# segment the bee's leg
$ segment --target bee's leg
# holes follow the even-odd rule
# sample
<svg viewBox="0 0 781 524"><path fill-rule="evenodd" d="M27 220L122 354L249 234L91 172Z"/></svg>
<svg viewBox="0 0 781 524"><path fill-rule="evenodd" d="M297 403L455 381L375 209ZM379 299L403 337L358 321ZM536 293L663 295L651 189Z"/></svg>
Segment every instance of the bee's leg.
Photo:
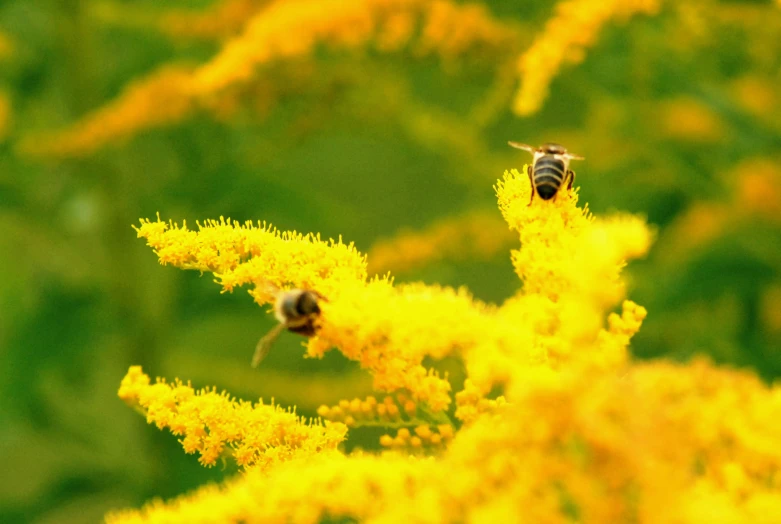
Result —
<svg viewBox="0 0 781 524"><path fill-rule="evenodd" d="M530 200L528 205L527 203L527 207L531 205L535 194L535 188L533 180L532 171L532 167L531 165L527 165L527 173L530 183L531 191L531 195Z"/></svg>
<svg viewBox="0 0 781 524"><path fill-rule="evenodd" d="M568 180L567 189L571 191L575 178L575 172L571 170L568 170L567 175Z"/></svg>

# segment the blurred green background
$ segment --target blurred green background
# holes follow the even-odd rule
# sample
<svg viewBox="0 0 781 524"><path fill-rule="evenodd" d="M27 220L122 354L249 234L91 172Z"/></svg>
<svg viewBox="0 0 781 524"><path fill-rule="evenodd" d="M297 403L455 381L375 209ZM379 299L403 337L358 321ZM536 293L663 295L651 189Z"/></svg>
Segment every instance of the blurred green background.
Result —
<svg viewBox="0 0 781 524"><path fill-rule="evenodd" d="M629 296L649 309L648 319L632 346L637 357L683 359L705 353L718 362L753 368L768 382L781 376L781 37L781 6L769 1L688 1L664 4L660 13L606 26L581 63L562 68L541 111L521 119L510 112L517 84L516 62L556 12L549 2L484 1L482 14L507 31L499 42L476 42L447 57L417 52L413 41L389 52L372 42L337 51L324 45L306 56L272 60L230 96L223 112L196 110L163 125L146 126L76 154L56 150L57 136L115 99L130 85L168 64L204 64L241 29L248 16L274 2L255 0L140 1L12 0L0 3L0 441L0 522L95 522L110 508L139 505L154 496L171 497L233 471L201 468L170 434L157 431L115 397L119 382L130 365L142 365L151 376L180 377L198 386L215 385L245 399L263 396L312 416L318 405L368 393L370 381L340 355L330 354L322 361L304 360L300 337L284 334L260 371L248 366L256 341L273 323L244 291L223 295L209 277L162 266L130 227L141 217L194 221L225 216L240 220L266 220L281 228L353 240L364 253L405 233L430 231L445 223L446 239L472 216L488 217L482 230L499 245L482 253L450 248L442 257L405 266L375 263L375 272L393 271L397 280L468 286L478 298L501 303L520 286L510 264L509 249L515 247L501 222L491 187L504 171L530 160L505 144L510 139L535 144L556 140L587 159L575 165L581 197L595 214L623 211L644 214L659 232L652 254L628 268Z"/></svg>

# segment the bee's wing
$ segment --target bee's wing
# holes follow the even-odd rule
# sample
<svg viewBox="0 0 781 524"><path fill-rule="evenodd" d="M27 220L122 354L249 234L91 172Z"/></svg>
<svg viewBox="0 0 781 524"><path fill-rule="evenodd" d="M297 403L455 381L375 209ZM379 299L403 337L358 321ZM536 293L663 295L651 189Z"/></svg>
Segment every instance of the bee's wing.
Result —
<svg viewBox="0 0 781 524"><path fill-rule="evenodd" d="M512 147L530 152L530 153L534 154L537 150L535 147L517 142L512 141L508 141L508 144Z"/></svg>
<svg viewBox="0 0 781 524"><path fill-rule="evenodd" d="M574 155L570 153L566 153L566 156L571 160L585 160L585 158L581 156L577 155Z"/></svg>
<svg viewBox="0 0 781 524"><path fill-rule="evenodd" d="M253 368L257 367L260 363L268 354L272 345L275 340L285 328L285 325L280 323L275 326L265 335L260 339L255 349L251 364Z"/></svg>

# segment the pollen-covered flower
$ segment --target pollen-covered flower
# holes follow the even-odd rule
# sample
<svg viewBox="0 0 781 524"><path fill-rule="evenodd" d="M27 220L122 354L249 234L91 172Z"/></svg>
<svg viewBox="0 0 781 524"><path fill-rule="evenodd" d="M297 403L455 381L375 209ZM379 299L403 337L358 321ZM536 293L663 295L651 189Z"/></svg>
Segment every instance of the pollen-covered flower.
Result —
<svg viewBox="0 0 781 524"><path fill-rule="evenodd" d="M512 169L496 187L500 209L511 228L519 232L522 248L513 252L513 265L524 283L521 292L502 306L501 314L526 319L535 333L535 344L552 366L574 361L598 363L602 366L622 365L626 358L627 337L622 345L605 344L610 338L603 329L605 314L623 300L625 292L620 273L627 260L645 255L650 246L653 235L642 219L627 214L595 220L585 208L577 208L577 193L573 191L559 191L555 198L540 205L529 205L531 190L528 177Z"/></svg>
<svg viewBox="0 0 781 524"><path fill-rule="evenodd" d="M516 270L524 283L522 292L499 308L474 300L467 291L412 283L396 286L387 277L366 281L365 258L350 245L322 242L315 236L279 232L265 225L242 224L224 220L207 222L194 231L161 221L143 221L137 231L155 250L162 264L213 272L225 291L248 283L257 303L271 302L278 291L289 287L316 290L322 297L315 335L308 342L308 355L318 358L333 347L371 373L375 390L387 393L406 391L414 402L423 402L435 413L445 411L453 400L449 379L424 362L428 359L440 360L448 356L462 359L472 385L484 394L499 385L506 384L528 367L565 365L569 362L593 362L604 368L623 365L630 336L616 337L604 330L605 314L625 297L619 274L627 259L643 255L650 244L650 234L641 219L625 216L599 221L592 220L586 211L578 208L575 193L562 191L555 200L528 207L529 190L528 178L513 170L497 187L500 206L511 228L519 232L522 248L513 255Z"/></svg>
<svg viewBox="0 0 781 524"><path fill-rule="evenodd" d="M366 280L365 259L351 246L226 220L208 222L198 232L159 221L143 221L138 233L154 247L162 263L214 273L225 290L247 283L259 303L271 299L275 288L310 286L323 295L313 337L308 341L308 355L318 357L333 346L369 372L378 395L345 399L317 410L327 425L305 424L293 414L275 407L237 402L211 391L196 392L181 384L151 384L139 369L130 369L119 394L142 409L150 421L181 436L186 451L199 452L208 465L229 445L240 464L256 465L222 486L206 488L175 501L108 516L110 523L184 521L315 522L328 518L380 522L500 521L510 515L536 522L707 521L715 507L732 522L757 521L780 512L781 426L773 413L781 409L779 388L768 388L752 375L716 368L700 360L688 365L633 363L626 348L648 313L645 308L626 298L620 272L628 260L646 253L653 235L640 218L624 215L596 219L577 205L577 192L561 189L554 199L530 204L529 179L513 169L495 188L503 215L522 243L512 262L524 286L501 306L480 303L464 290L420 284L395 285L389 277ZM383 452L344 454L333 449L348 428L385 426L378 443ZM436 371L436 362L446 357L463 363L464 385L454 390L450 377ZM448 418L449 406L455 401L456 424Z"/></svg>
<svg viewBox="0 0 781 524"><path fill-rule="evenodd" d="M325 424L307 423L295 413L275 405L255 404L232 399L225 393L219 393L211 389L194 390L190 385L177 381L171 384L160 381L153 384L138 365L130 368L120 387L119 397L144 412L148 422L179 437L186 453L199 453L199 462L206 466L213 466L223 453L230 452L238 465L264 467L296 457L315 455L327 450L333 450L345 439L346 427L338 422Z"/></svg>
<svg viewBox="0 0 781 524"><path fill-rule="evenodd" d="M658 522L704 522L717 511L729 522L770 522L781 510L781 452L776 444L781 438L781 423L775 414L781 407L781 390L768 388L750 374L718 369L701 361L689 365L637 364L624 376L566 371L556 375L530 374L514 388L514 401L492 416L482 417L456 433L448 447L428 459L409 454L434 433L423 428L401 430L382 439L385 446L405 453L344 455L333 453L288 461L261 472L253 470L219 487L209 487L167 503L155 503L142 510L116 513L108 517L109 524L178 521L317 522L325 518L380 522L498 522L510 515L536 522Z"/></svg>
<svg viewBox="0 0 781 524"><path fill-rule="evenodd" d="M188 229L186 223L181 225L160 221L159 216L157 221L142 220L140 226L135 228L139 238L145 238L158 256L161 264L213 273L225 291L231 292L234 288L253 284L250 293L259 304L272 302L276 290L286 288L314 289L330 297L348 282L363 282L366 277L366 260L352 244L346 245L339 241L322 241L318 235L304 235L294 232L281 232L266 224L239 223L230 219L210 220L198 225L198 232Z"/></svg>

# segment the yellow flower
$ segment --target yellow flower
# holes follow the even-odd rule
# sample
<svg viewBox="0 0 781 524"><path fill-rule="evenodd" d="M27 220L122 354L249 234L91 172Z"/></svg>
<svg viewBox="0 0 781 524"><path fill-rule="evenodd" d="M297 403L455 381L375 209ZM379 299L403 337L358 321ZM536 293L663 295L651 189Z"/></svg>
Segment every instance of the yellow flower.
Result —
<svg viewBox="0 0 781 524"><path fill-rule="evenodd" d="M167 65L143 79L133 82L114 100L62 131L45 136L32 136L22 142L20 149L27 154L60 157L87 155L108 144L123 141L143 130L179 122L198 110L207 111L218 118L236 104L237 93L229 88L257 80L257 71L263 65L312 55L320 45L336 49L352 49L371 44L381 51L394 51L408 44L415 55L438 55L443 61L452 60L472 49L483 48L501 49L516 38L516 32L492 17L481 6L465 6L445 0L352 0L298 0L294 1L232 0L219 4L214 11L203 14L172 12L160 18L142 12L124 13L124 9L105 6L97 9L101 17L124 24L161 26L164 31L175 34L231 36L212 59L194 69L175 65ZM262 96L261 104L269 103L267 94ZM4 46L0 34L0 56Z"/></svg>
<svg viewBox="0 0 781 524"><path fill-rule="evenodd" d="M586 48L593 46L602 27L612 19L624 20L636 13L655 14L659 8L659 0L565 0L556 4L556 15L546 23L539 36L532 45L518 60L518 69L521 79L521 85L514 102L514 113L521 115L529 115L538 111L547 96L550 83L565 62L577 62L583 59Z"/></svg>
<svg viewBox="0 0 781 524"><path fill-rule="evenodd" d="M455 395L456 405L457 406L455 414L456 418L466 423L472 422L479 416L484 413L492 413L506 405L506 401L504 396L500 396L495 399L487 399L481 390L474 385L471 380L467 379L462 390Z"/></svg>
<svg viewBox="0 0 781 524"><path fill-rule="evenodd" d="M513 37L514 33L492 18L480 7L459 5L443 0L431 2L420 0L357 0L350 2L335 0L300 0L296 2L275 2L259 12L248 23L244 32L229 42L213 60L199 69L194 76L194 86L200 94L213 94L227 87L250 79L254 74L255 68L274 59L309 55L318 43L334 47L356 47L371 41L379 34L379 48L394 49L400 47L402 39L411 37L414 33L410 28L416 20L421 20L422 28L418 51L424 54L435 53L446 58L461 53L477 44L497 46Z"/></svg>
<svg viewBox="0 0 781 524"><path fill-rule="evenodd" d="M213 273L226 290L247 283L259 303L273 298L269 286L310 286L325 296L307 352L317 357L333 345L373 374L374 388L394 395L348 399L318 409L318 415L336 422L306 425L294 414L275 407L237 402L209 390L197 392L179 382L152 384L139 368L130 368L119 395L143 410L148 420L181 436L185 451L201 453L201 461L211 465L228 445L241 465L256 465L222 486L205 488L173 501L109 515L107 522L318 522L325 518L381 522L485 522L522 518L532 522L704 522L719 517L729 522L756 522L781 512L781 429L781 388L768 388L750 374L718 369L700 360L688 365L631 363L625 350L648 312L625 297L619 273L628 259L645 254L653 235L639 218L621 215L597 220L577 206L577 192L563 190L553 199L528 205L530 190L527 177L513 170L496 187L502 213L522 242L512 259L524 287L500 307L479 303L465 291L420 284L393 285L389 278L366 281L365 259L351 246L229 221L210 221L196 232L159 221L143 221L137 232L153 246L162 262ZM379 437L382 452L345 455L333 449L345 436L346 426L381 425L396 429ZM453 400L450 381L428 365L447 356L462 360L466 371L464 387L454 395L461 428L449 423L444 411ZM620 312L610 311L622 301Z"/></svg>
<svg viewBox="0 0 781 524"><path fill-rule="evenodd" d="M223 0L211 6L203 12L178 10L167 13L160 18L158 24L162 31L174 37L179 38L220 39L232 36L241 30L252 16L267 4L271 3L271 0Z"/></svg>
<svg viewBox="0 0 781 524"><path fill-rule="evenodd" d="M726 126L713 109L691 97L679 97L659 104L655 111L660 123L661 132L666 136L675 140L702 143L715 143L723 140L726 135Z"/></svg>
<svg viewBox="0 0 781 524"><path fill-rule="evenodd" d="M495 213L471 212L465 215L439 221L419 232L403 231L389 239L382 240L374 244L369 252L369 273L381 273L389 270L393 272L405 272L441 260L487 259L509 247L514 238Z"/></svg>
<svg viewBox="0 0 781 524"><path fill-rule="evenodd" d="M366 258L356 250L353 244L346 245L338 241L322 241L317 235L304 235L293 232L281 232L266 224L239 223L230 219L210 220L198 225L198 231L189 230L185 222L182 226L161 221L158 216L157 221L142 220L140 227L135 227L139 238L145 238L158 256L161 264L214 273L225 292L231 292L234 288L249 284L255 287L249 291L259 304L272 302L277 289L290 288L314 289L329 297L335 295L343 285L353 282L363 282L366 277Z"/></svg>
<svg viewBox="0 0 781 524"><path fill-rule="evenodd" d="M652 234L641 218L621 214L607 219L594 220L585 208L577 208L577 192L561 190L553 200L529 206L531 190L527 176L513 170L496 186L500 209L511 228L519 232L522 249L512 253L516 272L524 282L521 293L503 305L501 313L516 318L526 318L535 332L538 353L551 364L573 361L587 361L612 366L623 364L626 344L619 348L611 344L604 345L603 322L606 313L623 299L625 291L620 272L627 260L644 255L650 247Z"/></svg>
<svg viewBox="0 0 781 524"><path fill-rule="evenodd" d="M35 136L27 139L20 145L21 151L28 154L65 157L85 155L109 143L128 139L140 129L158 127L180 121L196 107L190 89L191 69L183 66L167 66L147 77L130 84L118 98L66 130L46 136Z"/></svg>
<svg viewBox="0 0 781 524"><path fill-rule="evenodd" d="M419 284L394 285L385 277L366 282L365 258L350 245L322 242L316 236L279 232L266 225L241 224L225 220L205 222L197 231L160 221L142 221L137 233L154 248L162 264L213 272L226 292L246 283L258 304L271 302L278 290L291 287L315 290L323 296L316 337L309 339L308 355L318 357L333 346L372 373L374 389L381 392L407 391L414 402L424 402L434 413L446 410L452 401L450 381L422 363L425 359L462 358L472 385L484 394L497 385L506 384L527 367L556 366L576 361L614 368L623 364L630 336L612 337L602 329L606 313L624 298L619 273L627 259L645 254L652 236L639 218L622 216L596 222L576 206L576 193L563 191L553 201L527 206L530 190L527 177L513 170L497 185L500 207L511 228L519 232L523 248L513 254L514 264L524 283L522 293L499 308L475 301L466 291Z"/></svg>
<svg viewBox="0 0 781 524"><path fill-rule="evenodd" d="M329 423L324 426L317 423L308 424L294 413L274 405L254 404L231 399L227 394L208 389L196 391L190 386L177 381L171 385L161 381L151 385L149 376L144 374L139 366L132 366L120 385L119 396L130 405L136 406L145 413L148 422L179 437L186 453L198 453L201 464L212 467L226 450L230 450L238 465L264 467L296 457L315 455L327 450L333 450L345 439L346 427L340 423Z"/></svg>
<svg viewBox="0 0 781 524"><path fill-rule="evenodd" d="M109 524L144 522L314 522L344 518L368 522L488 522L519 518L534 522L710 522L717 512L731 522L770 522L781 510L781 448L781 422L775 414L781 407L781 389L767 387L751 374L717 369L701 360L684 366L665 363L637 364L624 376L563 371L550 381L548 376L531 374L514 389L514 401L493 416L480 418L459 431L447 449L427 459L394 453L347 456L331 452L319 456L292 459L261 472L253 469L219 487L208 487L167 503L154 503L140 511L126 511L108 516ZM396 437L382 438L387 447L413 450L428 432L399 430Z"/></svg>

